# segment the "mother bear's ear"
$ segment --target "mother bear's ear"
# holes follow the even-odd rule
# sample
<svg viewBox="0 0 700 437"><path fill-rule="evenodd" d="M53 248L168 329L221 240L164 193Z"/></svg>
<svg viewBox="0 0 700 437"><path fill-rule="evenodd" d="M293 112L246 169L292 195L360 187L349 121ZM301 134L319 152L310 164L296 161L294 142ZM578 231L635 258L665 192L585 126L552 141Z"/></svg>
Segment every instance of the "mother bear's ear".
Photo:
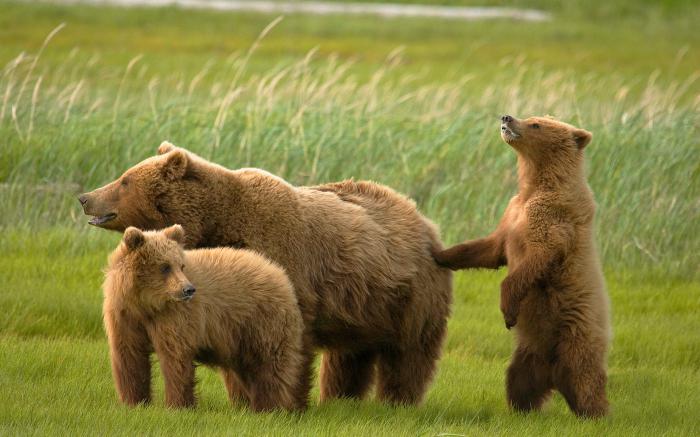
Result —
<svg viewBox="0 0 700 437"><path fill-rule="evenodd" d="M164 235L169 239L174 241L180 244L183 244L185 235L184 230L181 225L175 224L163 230Z"/></svg>
<svg viewBox="0 0 700 437"><path fill-rule="evenodd" d="M175 180L184 177L188 166L188 156L183 150L175 149L172 151L167 153L161 170L164 178L168 180Z"/></svg>
<svg viewBox="0 0 700 437"><path fill-rule="evenodd" d="M160 145L157 150L157 155L162 155L171 151L175 149L176 147L171 143L167 141L163 141Z"/></svg>

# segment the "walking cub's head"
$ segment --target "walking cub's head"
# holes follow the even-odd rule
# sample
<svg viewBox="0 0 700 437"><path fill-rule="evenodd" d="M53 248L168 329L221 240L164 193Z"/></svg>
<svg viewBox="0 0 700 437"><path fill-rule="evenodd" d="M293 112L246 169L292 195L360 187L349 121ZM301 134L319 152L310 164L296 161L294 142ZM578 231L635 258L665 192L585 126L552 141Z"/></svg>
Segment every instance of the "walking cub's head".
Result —
<svg viewBox="0 0 700 437"><path fill-rule="evenodd" d="M152 314L160 310L170 302L182 302L191 300L196 290L184 273L185 264L183 247L184 231L180 225L175 225L159 231L144 232L134 227L127 228L117 249L111 254L106 274L105 291L105 298L119 298L144 312Z"/></svg>
<svg viewBox="0 0 700 437"><path fill-rule="evenodd" d="M579 156L581 151L588 145L592 137L590 132L560 121L548 116L542 117L532 117L525 119L518 119L509 115L503 115L501 119L501 138L519 153L533 160L545 161L554 156Z"/></svg>

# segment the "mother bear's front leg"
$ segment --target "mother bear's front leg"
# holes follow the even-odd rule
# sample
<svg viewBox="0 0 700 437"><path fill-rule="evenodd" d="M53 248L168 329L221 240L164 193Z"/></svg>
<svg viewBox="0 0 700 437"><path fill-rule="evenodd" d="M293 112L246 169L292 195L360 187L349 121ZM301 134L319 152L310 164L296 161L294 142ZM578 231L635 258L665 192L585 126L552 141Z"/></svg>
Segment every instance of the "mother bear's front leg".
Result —
<svg viewBox="0 0 700 437"><path fill-rule="evenodd" d="M354 351L331 351L324 352L321 364L320 373L320 398L322 402L328 400L338 398L363 398L371 386L374 379L374 365L376 361L377 354L374 350Z"/></svg>
<svg viewBox="0 0 700 437"><path fill-rule="evenodd" d="M225 384L229 399L232 404L249 404L249 397L240 379L234 370L226 368L221 368L220 373Z"/></svg>

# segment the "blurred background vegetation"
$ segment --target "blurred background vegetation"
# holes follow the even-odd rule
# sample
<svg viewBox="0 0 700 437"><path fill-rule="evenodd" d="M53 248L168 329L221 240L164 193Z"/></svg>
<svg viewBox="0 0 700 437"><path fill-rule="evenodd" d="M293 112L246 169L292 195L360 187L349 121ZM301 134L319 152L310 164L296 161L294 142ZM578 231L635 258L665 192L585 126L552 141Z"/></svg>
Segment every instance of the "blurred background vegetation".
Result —
<svg viewBox="0 0 700 437"><path fill-rule="evenodd" d="M377 180L415 197L424 212L440 224L448 243L479 235L493 227L515 187L514 154L498 139L498 115L505 112L521 116L548 113L593 131L596 137L588 152L591 184L599 201L600 242L607 265L684 275L697 274L696 249L700 245L698 157L699 53L695 28L700 9L694 2L574 2L521 1L509 5L541 8L553 14L548 23L505 20L459 21L424 19L289 15L259 36L276 16L169 8L101 8L3 2L0 17L0 59L2 63L0 125L4 152L0 156L0 181L5 183L3 226L34 228L68 224L81 231L86 227L73 198L76 192L104 184L147 155L165 138L230 167L260 166L302 185L351 177ZM42 50L44 40L61 23L65 23Z"/></svg>

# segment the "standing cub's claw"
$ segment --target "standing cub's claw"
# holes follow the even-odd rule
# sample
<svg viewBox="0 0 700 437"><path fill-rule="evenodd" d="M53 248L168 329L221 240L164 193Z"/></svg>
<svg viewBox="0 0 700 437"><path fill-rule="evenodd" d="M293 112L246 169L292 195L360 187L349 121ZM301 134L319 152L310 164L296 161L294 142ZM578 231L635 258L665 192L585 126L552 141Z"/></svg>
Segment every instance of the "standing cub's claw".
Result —
<svg viewBox="0 0 700 437"><path fill-rule="evenodd" d="M513 308L512 305L508 306L504 306L502 302L501 309L503 315L505 323L506 328L509 330L516 325L517 321L518 312L517 308Z"/></svg>

